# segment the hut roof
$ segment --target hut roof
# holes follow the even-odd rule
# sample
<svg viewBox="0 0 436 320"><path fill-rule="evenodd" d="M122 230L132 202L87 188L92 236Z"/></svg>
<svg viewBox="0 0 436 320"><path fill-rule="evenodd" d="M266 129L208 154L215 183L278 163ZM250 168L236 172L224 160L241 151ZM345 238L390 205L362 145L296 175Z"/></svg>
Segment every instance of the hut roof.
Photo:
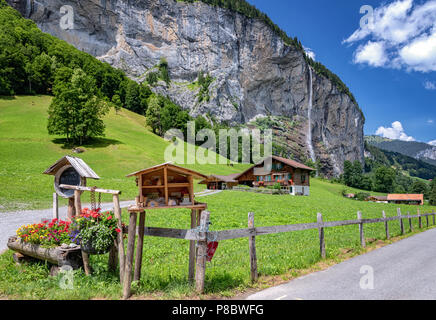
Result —
<svg viewBox="0 0 436 320"><path fill-rule="evenodd" d="M211 175L207 177L208 178L200 182L200 184L205 184L208 182L220 182L231 183L235 183L239 182L235 179L240 176L240 173L235 173L237 174L226 175L228 176L218 175Z"/></svg>
<svg viewBox="0 0 436 320"><path fill-rule="evenodd" d="M422 194L390 194L387 196L387 200L390 201L420 201L422 204L424 201L424 195Z"/></svg>
<svg viewBox="0 0 436 320"><path fill-rule="evenodd" d="M160 170L166 167L171 170L181 174L190 175L198 179L207 179L207 176L195 171L188 169L175 165L170 162L160 164L152 167L135 172L128 175L126 176L128 177L137 176L141 174L144 174Z"/></svg>
<svg viewBox="0 0 436 320"><path fill-rule="evenodd" d="M76 157L66 156L59 160L49 168L42 173L50 175L55 175L60 169L66 165L71 165L78 173L81 177L95 179L97 180L101 178L81 159Z"/></svg>

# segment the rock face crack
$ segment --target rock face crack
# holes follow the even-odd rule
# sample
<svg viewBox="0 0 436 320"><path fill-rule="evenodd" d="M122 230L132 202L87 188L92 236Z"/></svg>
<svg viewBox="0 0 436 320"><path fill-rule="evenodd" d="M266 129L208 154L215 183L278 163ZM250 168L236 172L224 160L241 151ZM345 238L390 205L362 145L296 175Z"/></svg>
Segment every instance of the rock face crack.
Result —
<svg viewBox="0 0 436 320"><path fill-rule="evenodd" d="M187 110L194 116L209 114L219 121L225 121L231 124L238 124L263 116L279 117L286 116L291 121L298 115L303 123L308 123L310 90L309 67L300 51L291 46L287 46L278 35L260 20L252 19L230 11L198 2L192 4L169 0L145 0L139 1L117 0L106 1L90 0L73 0L68 3L74 10L75 30L61 30L59 23L61 16L60 9L66 2L59 0L8 0L9 4L36 22L40 29L62 39L112 65L127 72L131 78L141 82L146 71L157 65L163 56L168 62L172 83L166 88L160 87L152 88L156 92L162 93ZM341 174L344 160L358 160L364 162L364 137L363 130L364 120L358 108L347 95L340 93L331 81L312 70L313 101L310 116L313 152L309 150L308 143L303 143L306 149L292 154L295 159L303 161L309 158L320 160L326 167L324 174L329 176ZM214 80L210 87L210 100L199 103L196 90L190 90L188 84L192 83L200 71L209 72ZM308 127L301 126L300 131L293 133L308 142ZM41 13L53 12L49 16Z"/></svg>

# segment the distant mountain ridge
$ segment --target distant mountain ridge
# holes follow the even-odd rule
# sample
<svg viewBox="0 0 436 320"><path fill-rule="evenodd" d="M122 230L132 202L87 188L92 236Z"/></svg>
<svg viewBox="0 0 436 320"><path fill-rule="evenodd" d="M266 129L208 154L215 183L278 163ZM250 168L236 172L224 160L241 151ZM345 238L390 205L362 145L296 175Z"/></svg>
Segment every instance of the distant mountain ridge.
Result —
<svg viewBox="0 0 436 320"><path fill-rule="evenodd" d="M428 163L436 166L436 146L433 146L426 143L413 141L406 141L396 140L385 138L378 136L365 136L365 141L370 144L379 148L387 151L399 153Z"/></svg>

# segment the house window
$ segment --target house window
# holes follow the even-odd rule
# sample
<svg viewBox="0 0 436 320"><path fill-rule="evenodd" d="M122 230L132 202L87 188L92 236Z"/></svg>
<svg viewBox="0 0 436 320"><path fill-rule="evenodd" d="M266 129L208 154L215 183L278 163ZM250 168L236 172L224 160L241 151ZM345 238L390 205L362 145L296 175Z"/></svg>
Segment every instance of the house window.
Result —
<svg viewBox="0 0 436 320"><path fill-rule="evenodd" d="M301 177L301 182L304 183L306 182L306 174L302 174Z"/></svg>

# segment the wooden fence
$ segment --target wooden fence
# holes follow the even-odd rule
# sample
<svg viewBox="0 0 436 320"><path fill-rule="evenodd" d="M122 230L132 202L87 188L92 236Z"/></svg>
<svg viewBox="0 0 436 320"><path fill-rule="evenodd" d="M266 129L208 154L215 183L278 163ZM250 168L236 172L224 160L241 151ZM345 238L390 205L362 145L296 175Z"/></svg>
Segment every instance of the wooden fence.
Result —
<svg viewBox="0 0 436 320"><path fill-rule="evenodd" d="M255 227L254 222L254 213L248 213L248 228L210 232L208 228L210 224L210 213L206 211L201 212L201 223L199 228L188 230L145 227L140 233L136 227L136 234L146 236L172 238L197 241L196 268L196 289L198 293L204 293L204 283L206 267L206 261L207 243L212 239L215 241L221 241L242 238L249 238L249 244L251 281L256 282L258 278L256 246L256 237L271 234L275 234L307 230L319 230L319 238L320 254L322 258L326 258L325 241L325 228L354 225L358 225L360 242L362 247L366 247L366 242L364 232L364 224L384 223L386 238L390 239L389 225L388 222L398 220L402 236L406 233L404 224L404 220L408 220L410 231L413 231L412 219L418 218L419 228L423 228L423 219L426 219L426 227L430 226L429 218L432 217L432 225L435 225L435 212L425 214L421 214L419 210L417 215L410 215L409 211L406 215L402 215L400 209L397 209L397 216L388 218L383 210L382 214L382 218L368 219L364 219L362 213L358 211L356 220L334 221L324 221L321 213L317 213L317 222L311 223L285 225L264 227ZM127 226L123 231L128 232Z"/></svg>

